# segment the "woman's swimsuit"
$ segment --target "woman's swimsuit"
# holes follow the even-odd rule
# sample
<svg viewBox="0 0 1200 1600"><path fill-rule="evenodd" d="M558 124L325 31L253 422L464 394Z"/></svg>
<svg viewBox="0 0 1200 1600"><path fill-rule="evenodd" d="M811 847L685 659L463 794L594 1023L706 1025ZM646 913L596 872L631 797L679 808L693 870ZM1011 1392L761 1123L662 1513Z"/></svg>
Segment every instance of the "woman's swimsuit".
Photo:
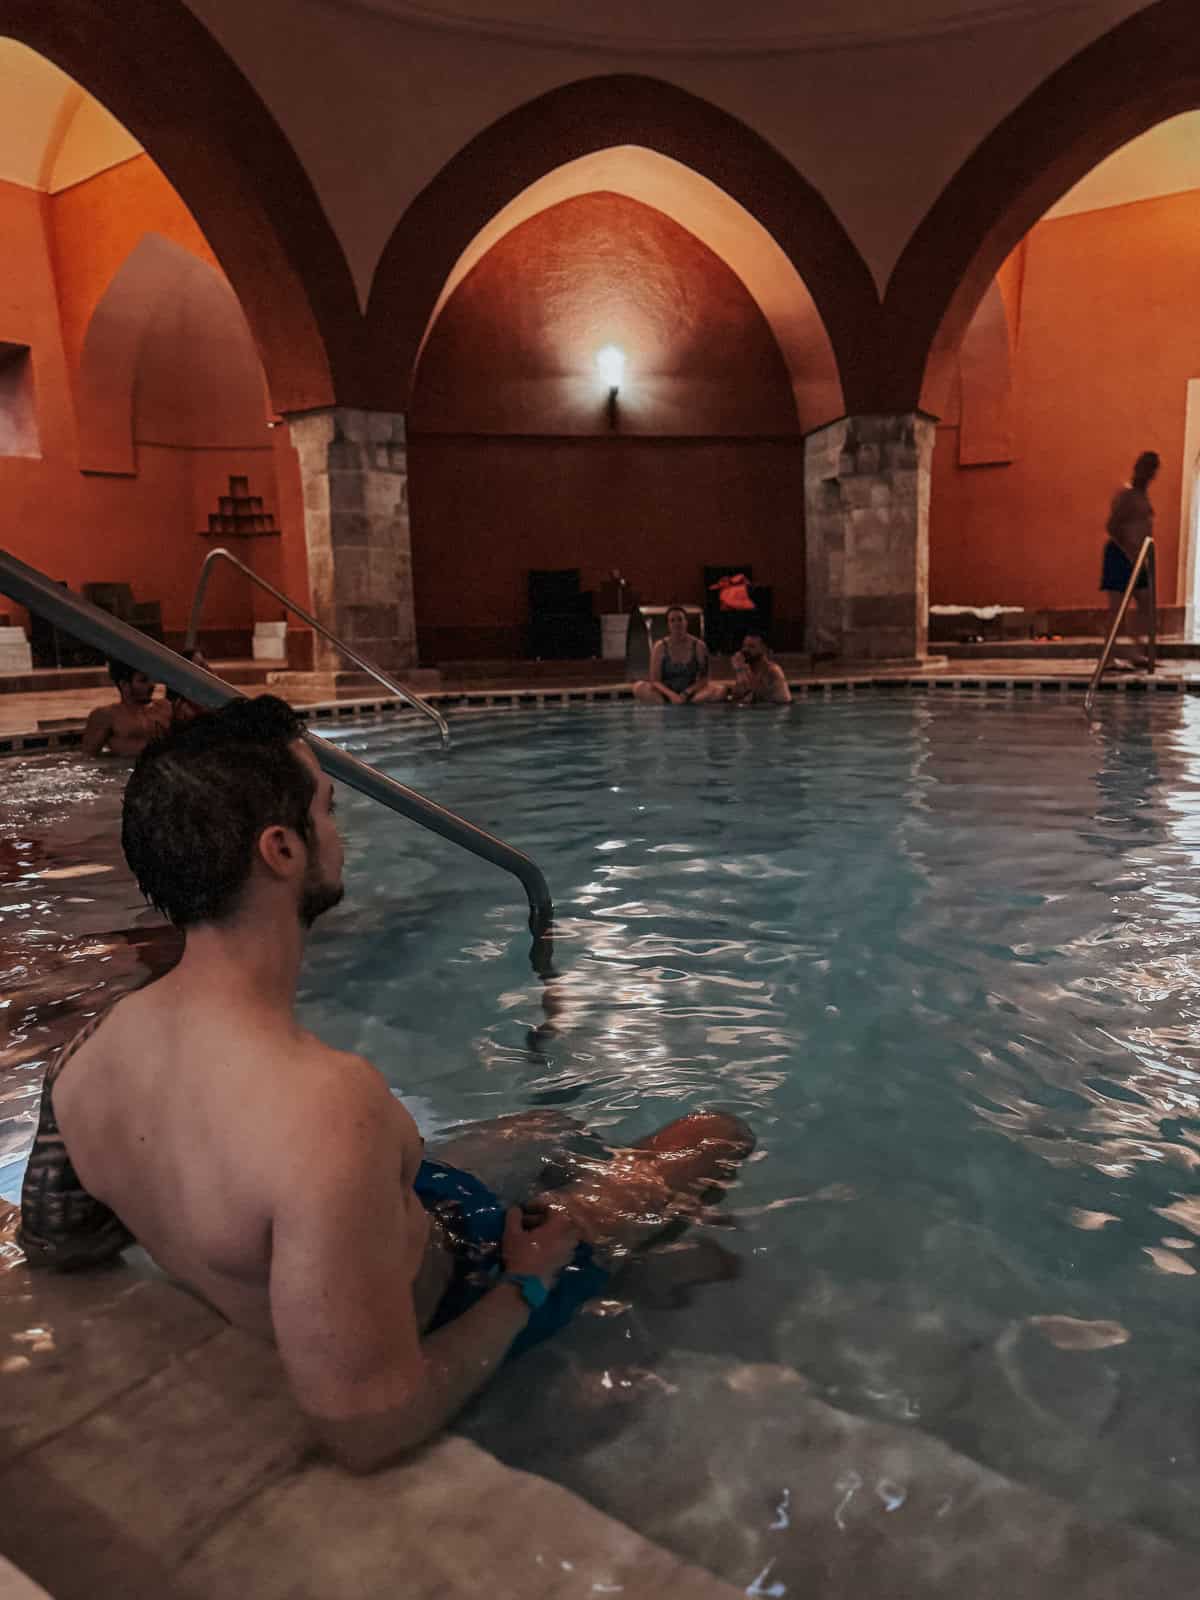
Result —
<svg viewBox="0 0 1200 1600"><path fill-rule="evenodd" d="M30 1265L66 1271L110 1261L136 1240L114 1212L83 1188L62 1138L53 1104L53 1087L64 1066L97 1029L111 1008L106 1008L75 1035L48 1069L42 1091L38 1128L22 1187L18 1241ZM488 1291L503 1270L500 1249L507 1209L492 1191L472 1175L437 1161L423 1160L413 1187L424 1208L437 1218L454 1257L454 1272L427 1331L443 1326L470 1308ZM516 1356L565 1326L583 1303L604 1291L610 1273L595 1262L590 1246L582 1243L543 1304L535 1310L508 1353Z"/></svg>
<svg viewBox="0 0 1200 1600"><path fill-rule="evenodd" d="M668 643L664 643L663 656L661 667L661 680L664 686L672 692L681 696L686 693L701 676L700 642L693 636L691 640L691 653L688 661L681 663L672 659Z"/></svg>

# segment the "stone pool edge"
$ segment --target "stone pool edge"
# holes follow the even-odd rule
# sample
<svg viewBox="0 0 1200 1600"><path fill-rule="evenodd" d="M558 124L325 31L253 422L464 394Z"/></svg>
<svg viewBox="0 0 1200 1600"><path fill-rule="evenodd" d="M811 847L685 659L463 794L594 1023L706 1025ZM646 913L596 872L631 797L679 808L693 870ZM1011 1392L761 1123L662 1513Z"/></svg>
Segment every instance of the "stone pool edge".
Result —
<svg viewBox="0 0 1200 1600"><path fill-rule="evenodd" d="M1069 1503L1015 1483L923 1432L842 1412L810 1394L801 1375L783 1367L715 1369L704 1380L746 1437L727 1436L731 1465L750 1442L773 1451L793 1486L788 1517L765 1506L760 1529L721 1564L736 1570L736 1587L689 1561L679 1550L694 1546L704 1504L683 1507L680 1522L655 1505L678 1498L669 1480L648 1486L649 1537L548 1478L512 1468L460 1434L449 1432L413 1459L367 1479L352 1478L320 1459L290 1398L275 1351L231 1328L192 1296L132 1266L57 1278L28 1271L14 1243L15 1208L0 1203L0 1501L7 1511L0 1552L56 1600L210 1600L241 1592L262 1600L346 1600L391 1591L402 1574L405 1600L516 1600L624 1599L732 1600L735 1595L821 1594L827 1600L888 1593L920 1594L923 1600L983 1600L996 1577L1023 1600L1114 1600L1154 1590L1188 1594L1200 1588L1200 1557L1130 1524L1091 1520Z"/></svg>
<svg viewBox="0 0 1200 1600"><path fill-rule="evenodd" d="M795 678L788 681L794 698L852 696L858 692L887 691L940 696L948 692L1013 698L1051 694L1084 694L1090 677L1076 673L1000 674L941 670L922 674L910 671ZM493 709L524 710L580 704L631 702L631 684L608 684L478 690L452 689L429 691L422 697L440 708L477 711ZM380 696L309 702L296 700L295 709L316 724L394 717L416 728L421 721L408 703L398 697ZM79 748L83 719L70 726L0 734L0 757ZM1200 675L1136 675L1104 679L1100 691L1107 695L1200 694Z"/></svg>

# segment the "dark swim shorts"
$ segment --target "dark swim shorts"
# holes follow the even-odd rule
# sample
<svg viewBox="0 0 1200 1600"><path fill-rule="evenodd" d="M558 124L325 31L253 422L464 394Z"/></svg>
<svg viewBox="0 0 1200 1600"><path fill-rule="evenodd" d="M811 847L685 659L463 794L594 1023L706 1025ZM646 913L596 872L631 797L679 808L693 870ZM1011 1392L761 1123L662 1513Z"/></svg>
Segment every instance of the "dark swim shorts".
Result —
<svg viewBox="0 0 1200 1600"><path fill-rule="evenodd" d="M434 1160L422 1162L414 1187L419 1200L443 1225L455 1250L456 1270L430 1325L431 1333L464 1313L492 1287L502 1271L500 1248L507 1209L490 1189L470 1174ZM581 1242L542 1306L533 1311L527 1324L510 1349L509 1359L540 1343L564 1327L586 1301L602 1293L609 1282L610 1272L596 1263L590 1246Z"/></svg>
<svg viewBox="0 0 1200 1600"><path fill-rule="evenodd" d="M1110 539L1105 545L1101 582L1100 587L1101 591L1113 591L1123 593L1128 584L1133 565L1132 561L1116 542ZM1149 582L1148 569L1144 566L1136 585L1136 590L1146 589Z"/></svg>

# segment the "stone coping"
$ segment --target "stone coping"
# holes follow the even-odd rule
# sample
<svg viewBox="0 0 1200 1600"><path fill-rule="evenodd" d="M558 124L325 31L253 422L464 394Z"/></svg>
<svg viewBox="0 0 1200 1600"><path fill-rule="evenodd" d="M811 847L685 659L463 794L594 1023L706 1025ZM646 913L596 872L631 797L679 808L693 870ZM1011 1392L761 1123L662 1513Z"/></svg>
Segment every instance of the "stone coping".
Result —
<svg viewBox="0 0 1200 1600"><path fill-rule="evenodd" d="M275 1350L231 1328L197 1300L135 1263L59 1277L29 1271L13 1241L14 1207L0 1208L0 1553L59 1600L352 1600L393 1594L407 1600L661 1600L732 1600L737 1594L867 1600L904 1595L929 1600L1129 1600L1130 1595L1197 1592L1200 1559L1131 1524L1091 1519L1066 1502L1013 1482L918 1429L851 1415L816 1397L795 1369L685 1353L667 1357L647 1403L604 1444L592 1442L598 1504L534 1472L516 1470L456 1431L370 1479L351 1478L320 1456L292 1402ZM495 1380L503 1405L551 1435L574 1371L561 1355L548 1365L528 1357Z"/></svg>
<svg viewBox="0 0 1200 1600"><path fill-rule="evenodd" d="M791 693L801 699L814 695L854 694L859 691L899 691L922 693L976 693L990 696L1086 692L1091 675L1078 671L1022 673L945 671L919 673L907 669L898 671L790 678ZM435 706L460 710L533 709L562 705L623 702L632 699L631 684L607 684L485 689L446 689L426 692L422 697ZM421 714L400 698L382 696L299 703L295 707L313 722L337 722L403 715L416 725ZM0 756L78 748L84 719L58 726L0 734ZM1200 694L1200 673L1193 674L1129 674L1102 679L1102 694Z"/></svg>
<svg viewBox="0 0 1200 1600"><path fill-rule="evenodd" d="M644 1600L670 1595L695 1600L732 1600L737 1591L546 1479L511 1469L471 1441L448 1433L403 1463L367 1479L354 1479L320 1457L292 1401L275 1350L231 1328L205 1306L152 1271L127 1265L57 1277L28 1271L13 1240L16 1210L0 1203L0 1553L59 1600L225 1600L240 1593L258 1600L354 1600L392 1594L408 1600L583 1600L604 1594ZM6 1585L6 1562L0 1559L0 1600L31 1600L44 1590Z"/></svg>

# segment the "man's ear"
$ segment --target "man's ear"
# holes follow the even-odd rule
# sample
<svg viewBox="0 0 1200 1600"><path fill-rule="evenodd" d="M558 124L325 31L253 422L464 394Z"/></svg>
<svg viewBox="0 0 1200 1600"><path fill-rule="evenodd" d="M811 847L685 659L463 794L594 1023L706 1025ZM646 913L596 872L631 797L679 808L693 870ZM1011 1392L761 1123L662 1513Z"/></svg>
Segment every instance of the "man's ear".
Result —
<svg viewBox="0 0 1200 1600"><path fill-rule="evenodd" d="M294 871L299 861L299 841L294 831L280 824L265 828L258 838L257 854L269 871L279 877L289 877Z"/></svg>

